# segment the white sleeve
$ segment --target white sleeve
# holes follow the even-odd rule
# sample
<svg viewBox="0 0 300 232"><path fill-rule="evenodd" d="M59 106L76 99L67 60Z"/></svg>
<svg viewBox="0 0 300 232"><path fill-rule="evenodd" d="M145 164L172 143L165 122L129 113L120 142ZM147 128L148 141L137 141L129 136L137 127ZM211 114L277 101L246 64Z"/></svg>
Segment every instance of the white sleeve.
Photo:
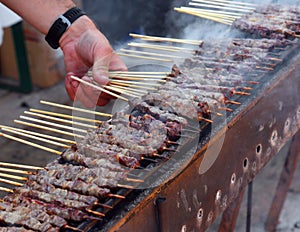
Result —
<svg viewBox="0 0 300 232"><path fill-rule="evenodd" d="M18 22L21 21L21 18L16 14L8 8L1 3L0 4L0 45L2 44L3 36L3 28L9 27L9 26L13 25Z"/></svg>

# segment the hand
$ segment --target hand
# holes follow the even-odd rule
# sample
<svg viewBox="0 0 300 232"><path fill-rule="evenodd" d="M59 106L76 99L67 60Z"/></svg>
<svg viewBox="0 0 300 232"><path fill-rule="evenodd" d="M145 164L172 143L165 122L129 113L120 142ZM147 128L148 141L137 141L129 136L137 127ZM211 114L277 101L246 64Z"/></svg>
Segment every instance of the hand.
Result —
<svg viewBox="0 0 300 232"><path fill-rule="evenodd" d="M72 100L79 100L84 105L89 108L95 107L96 104L101 106L107 104L112 97L93 88L80 83L70 78L71 75L83 78L83 80L91 82L90 78L86 75L89 69L92 67L92 72L94 80L101 85L105 85L109 82L108 75L108 70L127 70L126 66L121 60L113 51L113 50L105 36L99 31L91 20L86 16L82 16L74 22L68 30L64 34L60 40L60 46L64 54L65 65L67 73L65 81L66 90Z"/></svg>

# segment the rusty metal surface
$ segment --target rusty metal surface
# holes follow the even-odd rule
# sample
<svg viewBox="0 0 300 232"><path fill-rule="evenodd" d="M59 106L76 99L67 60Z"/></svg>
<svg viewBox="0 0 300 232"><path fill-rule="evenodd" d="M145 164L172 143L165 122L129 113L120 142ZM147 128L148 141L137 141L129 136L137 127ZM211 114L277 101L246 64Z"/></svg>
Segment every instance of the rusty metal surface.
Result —
<svg viewBox="0 0 300 232"><path fill-rule="evenodd" d="M218 132L211 140L213 141L209 147L205 146L196 154L194 159L184 170L180 175L174 175L173 179L156 188L136 193L136 199L123 207L101 230L105 231L134 231L138 230L148 232L157 231L157 212L154 202L159 197L163 197L167 200L160 204L160 217L161 231L205 231L217 216L225 210L228 206L267 163L286 143L300 128L300 100L299 95L300 83L298 75L300 71L300 56L296 55L285 63L279 71L272 76L260 87L260 91L245 100L244 104L230 118L226 128L219 128ZM204 172L202 167L208 157L215 157L217 151L219 153L211 168ZM222 142L222 136L225 132L225 140ZM221 152L218 151L221 146Z"/></svg>
<svg viewBox="0 0 300 232"><path fill-rule="evenodd" d="M237 199L232 202L231 203L223 213L221 222L220 223L218 232L227 232L234 231L235 226L239 213L240 208L243 198L245 191L245 189L243 189L239 194L237 198Z"/></svg>
<svg viewBox="0 0 300 232"><path fill-rule="evenodd" d="M274 197L272 203L271 207L268 214L267 220L265 226L266 231L275 231L277 225L279 220L280 213L287 195L288 194L288 190L292 181L294 173L295 173L300 155L300 131L298 131L298 133L293 137L289 152L288 153L282 171Z"/></svg>

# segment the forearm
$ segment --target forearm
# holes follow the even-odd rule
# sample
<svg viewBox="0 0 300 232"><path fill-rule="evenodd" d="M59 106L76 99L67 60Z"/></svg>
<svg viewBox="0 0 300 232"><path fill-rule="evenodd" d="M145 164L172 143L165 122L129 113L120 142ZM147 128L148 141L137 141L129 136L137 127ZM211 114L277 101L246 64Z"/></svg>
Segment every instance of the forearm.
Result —
<svg viewBox="0 0 300 232"><path fill-rule="evenodd" d="M1 3L2 3L18 14L36 28L43 34L47 34L49 29L53 23L58 17L60 15L64 13L69 9L76 5L70 0L2 0Z"/></svg>

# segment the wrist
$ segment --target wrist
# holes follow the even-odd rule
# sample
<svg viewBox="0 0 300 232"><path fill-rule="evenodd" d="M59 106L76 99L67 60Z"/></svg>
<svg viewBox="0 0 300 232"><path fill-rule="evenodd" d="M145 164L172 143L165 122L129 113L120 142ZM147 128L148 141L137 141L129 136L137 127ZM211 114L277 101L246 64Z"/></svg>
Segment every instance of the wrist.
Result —
<svg viewBox="0 0 300 232"><path fill-rule="evenodd" d="M65 32L61 37L59 41L60 48L61 47L63 47L70 42L74 42L74 39L78 38L79 39L82 35L82 34L88 30L93 29L97 29L95 25L89 17L85 15L83 15L74 22Z"/></svg>
<svg viewBox="0 0 300 232"><path fill-rule="evenodd" d="M49 30L45 38L48 43L52 48L57 49L59 46L59 41L63 35L76 20L85 15L85 12L84 12L80 9L76 7L72 7L63 14L58 17L52 25Z"/></svg>

